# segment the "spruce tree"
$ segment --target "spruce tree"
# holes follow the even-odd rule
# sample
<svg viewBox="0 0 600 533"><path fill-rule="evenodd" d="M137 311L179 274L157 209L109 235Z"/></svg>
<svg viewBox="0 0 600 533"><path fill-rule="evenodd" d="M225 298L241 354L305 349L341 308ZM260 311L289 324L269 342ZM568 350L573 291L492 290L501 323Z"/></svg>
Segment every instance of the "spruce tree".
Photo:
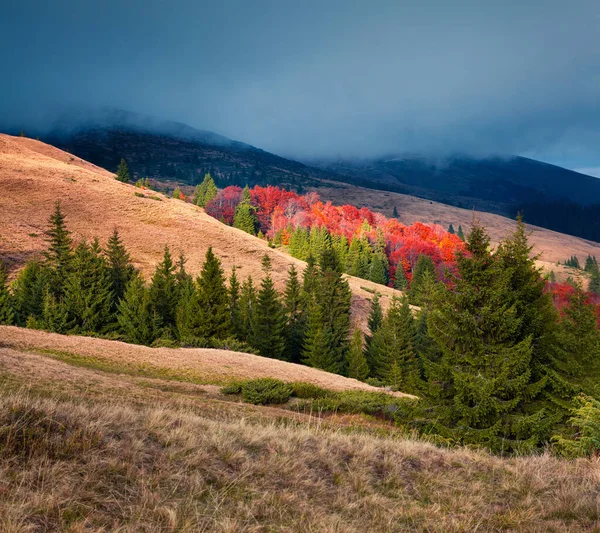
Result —
<svg viewBox="0 0 600 533"><path fill-rule="evenodd" d="M248 277L243 283L241 289L239 306L240 314L240 323L238 335L241 341L250 342L254 335L253 330L255 321L255 317L257 302L256 290L254 286L252 278Z"/></svg>
<svg viewBox="0 0 600 533"><path fill-rule="evenodd" d="M450 223L450 224L447 231L451 234L455 234L455 231L452 223Z"/></svg>
<svg viewBox="0 0 600 533"><path fill-rule="evenodd" d="M205 207L208 202L214 198L217 194L218 190L212 177L209 173L205 174L203 182L197 186L194 192L193 199L193 203L201 207Z"/></svg>
<svg viewBox="0 0 600 533"><path fill-rule="evenodd" d="M150 299L155 316L156 324L162 330L161 334L168 337L175 325L175 313L178 299L177 290L177 282L175 274L176 266L173 261L169 248L165 245L163 260L157 265L151 281L150 290Z"/></svg>
<svg viewBox="0 0 600 533"><path fill-rule="evenodd" d="M40 326L44 329L54 333L66 334L72 328L72 324L69 320L69 312L62 298L54 294L46 287L44 298L42 315L40 320L31 317L28 321L27 327L31 327L32 322L36 328Z"/></svg>
<svg viewBox="0 0 600 533"><path fill-rule="evenodd" d="M177 187L173 190L172 197L172 198L177 199L181 199L182 193L179 187Z"/></svg>
<svg viewBox="0 0 600 533"><path fill-rule="evenodd" d="M584 271L590 274L593 270L598 268L598 264L595 256L592 256L588 254L585 261Z"/></svg>
<svg viewBox="0 0 600 533"><path fill-rule="evenodd" d="M317 368L333 373L338 373L341 367L338 355L333 348L333 340L331 336L330 331L324 324L324 312L313 295L309 304L307 316L307 328L303 345L303 362L308 365Z"/></svg>
<svg viewBox="0 0 600 533"><path fill-rule="evenodd" d="M398 264L395 274L394 287L395 289L403 291L407 289L408 283L404 270L401 264Z"/></svg>
<svg viewBox="0 0 600 533"><path fill-rule="evenodd" d="M142 278L138 273L135 273L128 283L124 296L118 305L118 320L121 330L129 342L140 344L150 345L155 339L157 335L155 328L155 321L150 292L144 285Z"/></svg>
<svg viewBox="0 0 600 533"><path fill-rule="evenodd" d="M371 261L369 272L369 280L375 283L386 285L388 281L388 263L387 258L384 254L376 253L373 257Z"/></svg>
<svg viewBox="0 0 600 533"><path fill-rule="evenodd" d="M116 176L117 180L125 183L129 183L131 179L129 169L127 163L123 157L118 166Z"/></svg>
<svg viewBox="0 0 600 533"><path fill-rule="evenodd" d="M205 260L200 275L197 280L199 308L198 329L198 336L208 338L214 337L221 339L225 338L232 333L229 309L229 295L226 287L224 274L220 261L214 254L210 246L206 253Z"/></svg>
<svg viewBox="0 0 600 533"><path fill-rule="evenodd" d="M368 326L371 337L379 329L383 321L383 312L380 300L380 295L377 291L373 297L371 301L371 308L370 313L368 319Z"/></svg>
<svg viewBox="0 0 600 533"><path fill-rule="evenodd" d="M49 290L58 297L62 297L64 290L64 284L69 275L72 258L72 254L71 250L72 242L70 235L65 223L65 218L62 212L60 201L56 201L54 210L49 219L49 228L46 232L46 240L48 244L48 249L44 254L49 275Z"/></svg>
<svg viewBox="0 0 600 533"><path fill-rule="evenodd" d="M43 314L45 295L48 290L49 280L49 270L38 261L29 261L18 275L13 285L13 301L17 325L25 327L30 319L34 321L41 320Z"/></svg>
<svg viewBox="0 0 600 533"><path fill-rule="evenodd" d="M294 265L291 265L285 287L283 303L286 322L285 335L287 360L297 363L301 362L302 346L306 328L306 319L304 311L304 301L297 271Z"/></svg>
<svg viewBox="0 0 600 533"><path fill-rule="evenodd" d="M262 261L263 265L263 271L265 275L261 283L261 287L258 293L253 334L252 344L258 351L261 356L280 359L284 359L286 354L285 337L285 319L284 310L274 285L271 275L271 263L268 255L265 254Z"/></svg>
<svg viewBox="0 0 600 533"><path fill-rule="evenodd" d="M458 228L456 235L462 240L465 241L465 236L461 225L459 225Z"/></svg>
<svg viewBox="0 0 600 533"><path fill-rule="evenodd" d="M190 341L198 336L199 305L197 289L193 280L190 276L186 276L178 280L177 288L178 298L175 315L175 323L178 338L182 341Z"/></svg>
<svg viewBox="0 0 600 533"><path fill-rule="evenodd" d="M460 442L484 445L496 451L512 451L529 449L539 442L542 430L537 426L541 421L538 413L531 415L524 413L522 408L530 393L532 338L516 339L522 323L514 303L507 302L506 297L510 290L511 274L489 251L490 240L483 227L475 223L467 241L467 254L460 254L457 259L457 274L452 278L453 290L444 287L438 293L436 301L428 316L429 330L442 355L439 365L432 365L431 390L436 396L433 424L437 431Z"/></svg>
<svg viewBox="0 0 600 533"><path fill-rule="evenodd" d="M423 283L425 274L427 271L435 280L436 276L435 265L430 256L420 254L413 272L409 291L407 293L410 303L414 305L420 305L421 303Z"/></svg>
<svg viewBox="0 0 600 533"><path fill-rule="evenodd" d="M255 213L256 209L251 203L250 193L248 187L246 186L243 192L243 197L241 202L237 206L235 210L234 221L233 226L252 235L255 235L258 227L258 220Z"/></svg>
<svg viewBox="0 0 600 533"><path fill-rule="evenodd" d="M243 334L242 330L240 304L241 293L240 295L241 287L238 280L235 266L233 266L229 281L228 296L229 294L229 315L233 333L236 337L241 338Z"/></svg>
<svg viewBox="0 0 600 533"><path fill-rule="evenodd" d="M399 216L399 214L396 206L394 206L393 209L392 217L394 218L398 218Z"/></svg>
<svg viewBox="0 0 600 533"><path fill-rule="evenodd" d="M588 287L588 291L596 295L600 294L600 270L596 264L590 271L590 279Z"/></svg>
<svg viewBox="0 0 600 533"><path fill-rule="evenodd" d="M412 313L406 298L401 301L395 297L381 325L374 334L371 343L370 349L374 374L392 387L407 392L417 392L420 388L420 366L415 351L415 328Z"/></svg>
<svg viewBox="0 0 600 533"><path fill-rule="evenodd" d="M302 260L307 260L309 253L309 236L308 231L299 225L291 234L288 248L289 252L292 256Z"/></svg>
<svg viewBox="0 0 600 533"><path fill-rule="evenodd" d="M348 377L363 381L369 376L369 368L363 348L363 336L361 331L357 327L354 331L348 352L347 361L347 373Z"/></svg>
<svg viewBox="0 0 600 533"><path fill-rule="evenodd" d="M313 294L318 281L318 269L313 255L309 254L306 261L307 265L304 271L303 276L303 284L302 288L303 294L306 297Z"/></svg>
<svg viewBox="0 0 600 533"><path fill-rule="evenodd" d="M0 262L0 325L12 325L15 320L15 314L13 300L12 296L8 288L8 282L7 284L8 274L1 260Z"/></svg>
<svg viewBox="0 0 600 533"><path fill-rule="evenodd" d="M65 284L64 304L67 310L70 323L73 332L82 333L104 332L113 318L111 311L112 297L110 271L106 260L102 254L99 244L96 239L90 247L84 241L78 245L75 251L71 267L71 272Z"/></svg>
<svg viewBox="0 0 600 533"><path fill-rule="evenodd" d="M129 255L121 239L117 228L115 228L107 243L105 254L108 261L108 266L111 284L112 299L111 308L115 313L119 302L123 298L125 291L127 285L134 274L134 268Z"/></svg>

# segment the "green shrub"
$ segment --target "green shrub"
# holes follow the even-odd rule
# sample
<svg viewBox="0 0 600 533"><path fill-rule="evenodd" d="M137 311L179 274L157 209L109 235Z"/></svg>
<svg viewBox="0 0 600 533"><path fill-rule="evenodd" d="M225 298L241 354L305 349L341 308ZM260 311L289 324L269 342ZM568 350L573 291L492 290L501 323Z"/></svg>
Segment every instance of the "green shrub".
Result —
<svg viewBox="0 0 600 533"><path fill-rule="evenodd" d="M574 399L574 406L571 411L572 417L568 420L572 427L573 433L568 437L556 435L551 439L554 445L554 451L559 455L567 457L584 457L598 454L600 451L600 402L589 396L582 394Z"/></svg>
<svg viewBox="0 0 600 533"><path fill-rule="evenodd" d="M378 378L372 377L368 378L364 381L364 382L369 385L374 386L372 387L382 388L386 387L386 383L382 380Z"/></svg>
<svg viewBox="0 0 600 533"><path fill-rule="evenodd" d="M242 386L243 382L236 381L229 384L221 388L220 391L222 394L231 395L236 394L240 394L242 390Z"/></svg>
<svg viewBox="0 0 600 533"><path fill-rule="evenodd" d="M290 385L279 380L270 378L258 378L260 379L249 380L242 383L241 390L243 400L249 403L257 405L274 404L282 404L288 401L293 391Z"/></svg>
<svg viewBox="0 0 600 533"><path fill-rule="evenodd" d="M292 396L302 399L316 399L328 397L331 393L327 390L317 386L311 383L305 382L291 382L292 392Z"/></svg>
<svg viewBox="0 0 600 533"><path fill-rule="evenodd" d="M161 337L152 342L151 347L156 348L162 347L169 348L179 348L180 344L176 341L172 339L168 338L165 338Z"/></svg>
<svg viewBox="0 0 600 533"><path fill-rule="evenodd" d="M209 339L201 337L189 337L187 338L181 339L181 347L188 348L205 348L220 349L244 353L257 354L256 350L247 344L232 337L224 339L211 338Z"/></svg>

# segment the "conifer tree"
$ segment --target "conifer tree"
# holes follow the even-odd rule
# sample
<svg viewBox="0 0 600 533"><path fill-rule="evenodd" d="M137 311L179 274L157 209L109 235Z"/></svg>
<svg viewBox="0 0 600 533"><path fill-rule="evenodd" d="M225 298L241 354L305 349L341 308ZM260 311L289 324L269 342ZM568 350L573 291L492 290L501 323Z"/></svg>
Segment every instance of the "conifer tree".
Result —
<svg viewBox="0 0 600 533"><path fill-rule="evenodd" d="M585 393L597 397L600 390L598 379L600 375L600 332L598 328L598 319L593 305L588 302L588 297L578 284L574 293L570 297L569 303L564 309L564 316L561 322L561 338L565 351L568 355L567 368L572 380L577 387L582 386Z"/></svg>
<svg viewBox="0 0 600 533"><path fill-rule="evenodd" d="M235 266L233 266L229 281L228 296L229 294L229 315L233 332L235 336L239 338L243 335L241 322L240 301L241 294L240 293L241 287L237 275Z"/></svg>
<svg viewBox="0 0 600 533"><path fill-rule="evenodd" d="M101 253L100 244L96 239L90 247L84 241L78 245L75 251L71 267L71 272L65 284L64 304L67 310L70 323L73 332L104 332L109 323L113 320L111 312L112 297L110 271L106 260Z"/></svg>
<svg viewBox="0 0 600 533"><path fill-rule="evenodd" d="M123 298L126 287L133 275L135 270L130 257L121 239L117 228L116 227L108 241L105 252L108 262L108 266L111 283L112 301L111 305L113 312L115 312L119 301Z"/></svg>
<svg viewBox="0 0 600 533"><path fill-rule="evenodd" d="M555 283L556 281L556 276L554 270L552 270L549 275L548 280L551 283Z"/></svg>
<svg viewBox="0 0 600 533"><path fill-rule="evenodd" d="M597 264L590 270L590 279L588 287L588 291L594 294L600 294L600 270Z"/></svg>
<svg viewBox="0 0 600 533"><path fill-rule="evenodd" d="M515 338L522 324L515 304L506 301L512 276L492 254L489 249L490 240L483 228L475 222L467 241L467 253L457 257L457 275L453 277L454 290L445 289L439 291L435 304L428 315L429 331L442 353L440 365L431 365L435 370L430 378L436 399L434 427L443 435L450 436L462 442L481 444L497 451L524 450L536 445L543 431L537 426L541 421L539 414L527 415L521 410L530 392L531 336L521 339Z"/></svg>
<svg viewBox="0 0 600 533"><path fill-rule="evenodd" d="M197 205L201 207L205 207L207 203L213 199L217 194L218 190L212 177L209 173L205 174L203 182L197 186L194 192L193 198L193 202Z"/></svg>
<svg viewBox="0 0 600 533"><path fill-rule="evenodd" d="M73 327L69 319L69 313L67 308L63 301L62 297L59 297L54 294L46 287L44 298L42 316L39 320L32 317L28 320L27 327L31 327L32 322L37 329L38 326L51 332L63 334L68 332Z"/></svg>
<svg viewBox="0 0 600 533"><path fill-rule="evenodd" d="M393 207L393 212L392 214L393 218L398 218L399 216L399 214L396 206Z"/></svg>
<svg viewBox="0 0 600 533"><path fill-rule="evenodd" d="M452 223L450 223L450 224L447 231L451 234L455 234L455 231Z"/></svg>
<svg viewBox="0 0 600 533"><path fill-rule="evenodd" d="M231 324L229 308L229 296L225 281L224 273L220 261L214 254L210 246L206 253L205 260L200 275L197 280L199 308L198 331L198 336L206 338L214 337L222 339L231 334Z"/></svg>
<svg viewBox="0 0 600 533"><path fill-rule="evenodd" d="M307 265L304 271L303 276L303 283L302 290L304 297L306 297L313 294L315 288L318 281L318 269L313 255L309 254L306 261Z"/></svg>
<svg viewBox="0 0 600 533"><path fill-rule="evenodd" d="M286 356L285 335L285 317L283 308L276 290L270 273L271 269L271 264L269 256L265 254L262 261L265 276L261 283L261 287L258 293L253 334L252 344L259 352L261 356L273 358L282 359Z"/></svg>
<svg viewBox="0 0 600 533"><path fill-rule="evenodd" d="M370 347L374 373L392 387L408 392L417 392L420 387L420 366L415 351L415 329L413 316L406 298L401 301L394 298L384 320L373 336Z"/></svg>
<svg viewBox="0 0 600 533"><path fill-rule="evenodd" d="M173 190L172 197L175 199L180 199L182 195L182 193L179 187L177 187Z"/></svg>
<svg viewBox="0 0 600 533"><path fill-rule="evenodd" d="M187 275L179 278L177 284L178 300L175 315L175 322L177 335L180 340L185 342L197 337L198 333L199 308L198 295L196 286L191 276Z"/></svg>
<svg viewBox="0 0 600 533"><path fill-rule="evenodd" d="M407 289L408 283L404 270L400 263L397 267L395 274L394 287L395 289L403 291Z"/></svg>
<svg viewBox="0 0 600 533"><path fill-rule="evenodd" d="M49 228L46 232L46 238L48 245L48 249L44 254L49 275L49 287L51 292L60 298L63 294L64 284L68 276L72 259L71 247L72 243L70 233L67 229L65 222L65 218L62 212L60 201L56 201L54 210L49 220Z"/></svg>
<svg viewBox="0 0 600 533"><path fill-rule="evenodd" d="M255 317L257 302L257 297L255 288L251 277L248 277L243 283L241 288L239 310L240 308L240 331L238 335L241 341L249 342L254 336L253 329L255 321Z"/></svg>
<svg viewBox="0 0 600 533"><path fill-rule="evenodd" d="M307 328L304 341L303 356L303 362L310 366L334 373L339 373L341 365L337 354L333 348L333 341L329 329L325 327L323 310L313 295L309 304L307 316Z"/></svg>
<svg viewBox="0 0 600 533"><path fill-rule="evenodd" d="M155 325L155 321L150 292L144 285L142 278L138 273L135 273L128 283L124 296L118 305L118 320L121 330L129 342L140 344L150 345L157 336Z"/></svg>
<svg viewBox="0 0 600 533"><path fill-rule="evenodd" d="M7 282L8 274L1 260L0 262L0 325L12 325L15 319L15 315L12 295L9 291Z"/></svg>
<svg viewBox="0 0 600 533"><path fill-rule="evenodd" d="M348 377L363 381L369 376L369 367L363 349L363 336L361 331L357 327L354 331L348 352L347 361Z"/></svg>
<svg viewBox="0 0 600 533"><path fill-rule="evenodd" d="M373 297L371 301L371 308L370 313L368 319L368 326L371 338L375 332L379 329L383 321L383 312L382 307L380 301L380 295L377 291Z"/></svg>
<svg viewBox="0 0 600 533"><path fill-rule="evenodd" d="M285 335L287 360L297 363L301 361L302 345L306 328L304 309L304 302L296 268L293 263L289 269L284 294L284 310L286 321Z"/></svg>
<svg viewBox="0 0 600 533"><path fill-rule="evenodd" d="M165 245L163 260L157 266L153 275L149 291L150 299L155 316L156 324L162 331L162 335L169 336L175 324L175 313L178 299L177 290L177 282L175 274L176 266L173 261L169 248Z"/></svg>
<svg viewBox="0 0 600 533"><path fill-rule="evenodd" d="M462 240L465 241L465 236L461 225L459 225L458 228L456 235Z"/></svg>
<svg viewBox="0 0 600 533"><path fill-rule="evenodd" d="M388 281L388 276L387 267L388 263L387 258L385 254L377 253L373 255L370 266L370 272L369 277L370 281L384 285L386 285Z"/></svg>
<svg viewBox="0 0 600 533"><path fill-rule="evenodd" d="M255 213L256 209L251 203L250 193L248 187L246 186L243 191L242 201L238 204L235 210L234 221L233 226L242 230L254 236L258 227L258 220Z"/></svg>
<svg viewBox="0 0 600 533"><path fill-rule="evenodd" d="M309 235L307 230L301 226L298 226L295 231L291 234L288 247L289 251L292 256L302 260L307 260L310 252L309 239Z"/></svg>
<svg viewBox="0 0 600 533"><path fill-rule="evenodd" d="M117 180L125 183L129 183L131 179L129 169L127 163L123 157L118 166L116 176Z"/></svg>
<svg viewBox="0 0 600 533"><path fill-rule="evenodd" d="M348 253L349 250L348 241L345 235L333 235L332 238L332 245L336 255L339 264L345 267Z"/></svg>
<svg viewBox="0 0 600 533"><path fill-rule="evenodd" d="M29 261L18 275L13 285L13 301L17 325L25 327L29 319L36 320L41 320L43 314L45 295L48 289L49 277L49 271L37 261Z"/></svg>
<svg viewBox="0 0 600 533"><path fill-rule="evenodd" d="M584 271L590 274L593 270L598 268L598 264L595 256L592 256L588 254L585 261Z"/></svg>
<svg viewBox="0 0 600 533"><path fill-rule="evenodd" d="M410 303L414 305L420 305L424 278L426 271L435 279L436 278L435 269L435 265L431 257L424 255L420 255L415 266L413 273L409 291L407 293Z"/></svg>

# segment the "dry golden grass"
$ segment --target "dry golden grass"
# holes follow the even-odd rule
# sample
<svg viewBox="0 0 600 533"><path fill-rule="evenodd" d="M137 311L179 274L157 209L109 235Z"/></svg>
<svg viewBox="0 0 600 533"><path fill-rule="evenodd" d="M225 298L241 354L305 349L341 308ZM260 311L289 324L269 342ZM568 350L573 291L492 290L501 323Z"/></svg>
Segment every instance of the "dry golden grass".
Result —
<svg viewBox="0 0 600 533"><path fill-rule="evenodd" d="M0 531L7 533L47 531L84 531L347 532L427 531L436 532L495 531L600 531L600 460L565 461L547 455L506 459L467 449L447 450L404 437L391 429L385 432L356 418L353 426L333 418L325 421L273 407L258 407L224 401L200 386L132 377L69 365L55 359L9 348L4 341L0 354Z"/></svg>
<svg viewBox="0 0 600 533"><path fill-rule="evenodd" d="M336 183L335 187L314 189L325 200L329 200L336 204L347 203L372 209L391 217L395 206L398 211L400 220L407 225L416 222L441 224L445 229L452 223L456 230L460 224L465 231L471 226L474 215L473 211L397 193L374 190ZM588 254L600 257L600 244L595 242L563 234L535 226L529 225L530 239L534 254L541 254L539 265L548 271L554 270L559 280L564 280L568 275L578 278L582 273L556 264L564 261L572 255L577 255L582 263ZM492 242L496 244L515 228L515 222L499 215L478 212L474 214L487 229L491 237Z"/></svg>
<svg viewBox="0 0 600 533"><path fill-rule="evenodd" d="M55 201L60 198L68 224L76 240L90 239L96 236L105 241L116 226L137 265L147 277L161 259L165 244L169 245L173 254L186 253L188 271L198 274L209 245L222 261L226 274L236 265L240 279L250 275L258 280L262 277L261 258L266 253L272 258L274 281L281 289L290 265L295 264L300 272L304 269L304 263L279 250L269 248L266 242L215 220L198 207L151 191L143 191L144 197L135 196L142 190L115 180L113 174L55 148L35 140L0 134L0 254L14 271L32 257L38 257L45 246L44 232ZM383 293L382 304L387 306L391 295L401 293L365 280L349 277L352 292L354 320L363 326L370 307L369 300L373 295L363 287Z"/></svg>
<svg viewBox="0 0 600 533"><path fill-rule="evenodd" d="M187 381L203 383L226 383L236 380L270 377L289 382L296 381L306 381L330 390L356 390L375 391L380 390L359 381L305 366L249 354L224 350L192 348L152 348L115 341L76 336L65 336L46 332L6 326L0 326L0 351L8 349L24 351L42 351L48 353L76 354L85 364L85 359L102 366L110 365L132 372L162 375ZM389 393L401 397L410 396L399 392Z"/></svg>

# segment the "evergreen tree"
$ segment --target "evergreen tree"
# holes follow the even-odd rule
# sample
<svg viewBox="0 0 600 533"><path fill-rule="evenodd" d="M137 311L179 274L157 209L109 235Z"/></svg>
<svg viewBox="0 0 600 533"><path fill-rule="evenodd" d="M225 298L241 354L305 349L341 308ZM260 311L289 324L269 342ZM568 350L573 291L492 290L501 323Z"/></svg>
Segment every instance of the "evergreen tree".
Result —
<svg viewBox="0 0 600 533"><path fill-rule="evenodd" d="M229 315L233 332L236 337L241 338L243 334L241 319L240 301L241 295L240 293L241 287L236 274L236 267L233 265L229 281L229 288L228 292L229 296Z"/></svg>
<svg viewBox="0 0 600 533"><path fill-rule="evenodd" d="M229 295L226 287L224 274L220 261L214 254L211 246L207 251L201 273L197 281L199 305L198 336L206 338L226 338L231 332L231 324L229 306Z"/></svg>
<svg viewBox="0 0 600 533"><path fill-rule="evenodd" d="M304 297L306 297L313 294L318 280L318 268L315 261L314 256L309 255L306 261L307 265L304 271L303 276L303 285L302 290Z"/></svg>
<svg viewBox="0 0 600 533"><path fill-rule="evenodd" d="M193 199L193 203L201 207L205 207L207 203L213 199L217 195L218 191L214 181L210 173L205 174L203 182L197 186L194 192Z"/></svg>
<svg viewBox="0 0 600 533"><path fill-rule="evenodd" d="M549 275L548 280L551 283L556 283L556 276L554 270L552 270Z"/></svg>
<svg viewBox="0 0 600 533"><path fill-rule="evenodd" d="M285 334L287 359L298 364L301 360L302 346L306 328L304 309L304 302L296 268L293 264L289 269L284 294L284 299L283 303L286 322Z"/></svg>
<svg viewBox="0 0 600 533"><path fill-rule="evenodd" d="M70 275L65 284L64 305L67 310L70 324L73 332L91 333L96 332L104 332L109 323L114 319L111 313L111 305L113 301L111 290L111 280L109 268L106 259L102 256L99 243L96 239L91 246L83 242L77 246L72 262Z"/></svg>
<svg viewBox="0 0 600 533"><path fill-rule="evenodd" d="M594 270L598 270L598 264L595 256L588 255L586 258L584 269L585 272L590 273Z"/></svg>
<svg viewBox="0 0 600 533"><path fill-rule="evenodd" d="M55 208L49 220L49 228L46 232L46 238L48 245L48 249L44 254L49 275L49 287L51 292L60 298L63 295L65 282L68 277L72 256L71 248L72 242L69 231L66 229L65 218L62 212L60 201L55 202Z"/></svg>
<svg viewBox="0 0 600 533"><path fill-rule="evenodd" d="M126 287L134 274L134 268L129 255L121 239L117 228L115 228L110 238L109 238L105 252L108 262L108 266L111 284L112 300L111 308L115 313L119 302L123 298Z"/></svg>
<svg viewBox="0 0 600 533"><path fill-rule="evenodd" d="M455 234L455 231L452 223L451 223L448 228L448 233L453 234Z"/></svg>
<svg viewBox="0 0 600 533"><path fill-rule="evenodd" d="M475 223L467 241L467 253L457 257L457 275L453 277L454 291L444 288L438 292L438 297L428 316L429 331L441 350L442 358L439 365L433 365L432 390L436 396L434 428L442 434L466 443L482 444L496 451L527 449L537 444L540 438L538 415L527 416L520 409L530 393L529 386L531 374L530 367L532 349L530 336L523 339L515 338L522 324L517 312L516 305L506 301L506 295L510 290L511 272L503 268L501 262L495 259L489 249L489 237L481 226Z"/></svg>
<svg viewBox="0 0 600 533"><path fill-rule="evenodd" d="M129 183L131 179L129 169L127 163L123 157L118 166L116 176L117 180L125 183Z"/></svg>
<svg viewBox="0 0 600 533"><path fill-rule="evenodd" d="M291 234L288 249L292 256L302 260L307 260L310 253L309 234L305 228L300 226Z"/></svg>
<svg viewBox="0 0 600 533"><path fill-rule="evenodd" d="M251 277L248 277L242 285L240 297L240 302L239 306L240 310L240 331L238 335L242 341L249 342L254 336L253 329L255 321L255 317L257 302L257 297L255 288Z"/></svg>
<svg viewBox="0 0 600 533"><path fill-rule="evenodd" d="M71 329L72 325L69 319L69 313L67 308L63 301L62 297L59 297L54 294L46 287L43 304L43 308L41 320L38 320L32 317L28 320L27 327L32 327L32 322L36 329L38 326L51 332L65 334Z"/></svg>
<svg viewBox="0 0 600 533"><path fill-rule="evenodd" d="M370 281L384 285L386 285L388 281L388 269L387 267L388 263L387 258L384 254L376 253L371 260L369 277Z"/></svg>
<svg viewBox="0 0 600 533"><path fill-rule="evenodd" d="M411 304L420 306L424 277L427 271L435 280L436 278L435 265L431 257L424 255L420 255L418 259L412 275L412 279L408 293L408 297Z"/></svg>
<svg viewBox="0 0 600 533"><path fill-rule="evenodd" d="M565 351L568 355L568 371L572 380L577 387L583 387L583 391L596 397L600 391L598 380L600 376L600 332L598 328L598 319L593 305L588 302L588 297L579 284L570 298L569 304L564 308L564 316L561 322L561 338Z"/></svg>
<svg viewBox="0 0 600 533"><path fill-rule="evenodd" d="M456 235L462 240L465 241L465 236L461 225L459 225Z"/></svg>
<svg viewBox="0 0 600 533"><path fill-rule="evenodd" d="M41 320L43 314L45 295L48 290L49 276L48 269L43 266L37 261L31 261L26 264L17 277L13 285L13 301L17 325L24 327L30 319L34 321Z"/></svg>
<svg viewBox="0 0 600 533"><path fill-rule="evenodd" d="M153 313L150 291L146 288L140 275L135 273L128 283L123 299L118 303L118 320L121 330L129 342L140 344L150 345L157 336L155 325L156 321Z"/></svg>
<svg viewBox="0 0 600 533"><path fill-rule="evenodd" d="M8 275L2 262L0 260L0 325L12 325L15 319L15 315L12 295L9 291L7 281Z"/></svg>
<svg viewBox="0 0 600 533"><path fill-rule="evenodd" d="M283 359L286 354L285 335L285 317L283 307L276 292L270 272L271 268L271 263L268 255L263 255L263 269L265 276L261 283L261 287L258 293L253 334L252 344L259 352L261 356L273 358Z"/></svg>
<svg viewBox="0 0 600 533"><path fill-rule="evenodd" d="M590 279L588 287L588 291L594 294L600 294L600 271L598 265L594 265L591 271Z"/></svg>
<svg viewBox="0 0 600 533"><path fill-rule="evenodd" d="M373 297L371 301L371 308L370 313L368 319L368 326L371 337L378 330L381 325L383 321L383 312L382 307L380 301L380 294L376 292Z"/></svg>
<svg viewBox="0 0 600 533"><path fill-rule="evenodd" d="M233 226L255 236L258 226L258 220L255 213L256 209L251 203L250 193L248 187L246 186L243 192L243 197L241 202L237 206L235 210L234 221Z"/></svg>
<svg viewBox="0 0 600 533"><path fill-rule="evenodd" d="M374 374L392 387L407 392L417 392L420 387L420 369L418 360L415 353L415 329L413 316L406 298L401 301L395 297L381 325L373 335L370 348Z"/></svg>
<svg viewBox="0 0 600 533"><path fill-rule="evenodd" d="M399 214L396 206L393 207L393 212L392 214L393 218L398 218L399 216Z"/></svg>
<svg viewBox="0 0 600 533"><path fill-rule="evenodd" d="M334 373L340 372L340 363L337 354L333 348L333 340L331 336L329 328L325 328L323 311L316 301L315 296L312 296L309 304L307 316L307 328L304 341L303 356L303 362L308 365L317 368Z"/></svg>
<svg viewBox="0 0 600 533"><path fill-rule="evenodd" d="M178 278L177 288L178 300L175 315L175 322L178 338L182 341L188 341L196 337L198 332L199 306L198 295L195 284L190 275Z"/></svg>
<svg viewBox="0 0 600 533"><path fill-rule="evenodd" d="M395 289L403 291L407 289L408 283L405 274L404 269L400 263L397 267L395 274L394 287Z"/></svg>
<svg viewBox="0 0 600 533"><path fill-rule="evenodd" d="M348 352L347 361L348 377L363 381L369 376L369 367L363 349L363 336L361 331L357 327L354 331Z"/></svg>
<svg viewBox="0 0 600 533"><path fill-rule="evenodd" d="M175 324L175 313L178 299L177 290L177 282L175 274L176 267L171 256L168 246L165 246L163 260L157 266L153 275L149 291L150 299L155 317L157 327L161 328L162 335L169 336Z"/></svg>

